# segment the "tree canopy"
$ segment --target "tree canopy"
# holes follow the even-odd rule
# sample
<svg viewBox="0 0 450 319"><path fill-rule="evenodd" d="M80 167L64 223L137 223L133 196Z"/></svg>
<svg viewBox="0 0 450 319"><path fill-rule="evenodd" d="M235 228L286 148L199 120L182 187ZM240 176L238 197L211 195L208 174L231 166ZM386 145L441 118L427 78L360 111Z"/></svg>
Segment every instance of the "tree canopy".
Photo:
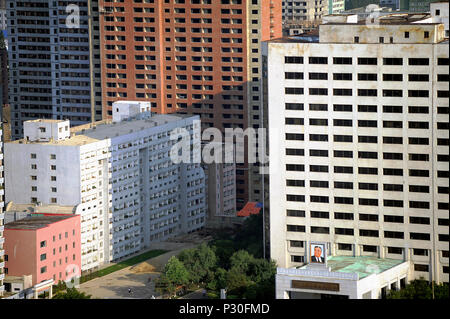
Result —
<svg viewBox="0 0 450 319"><path fill-rule="evenodd" d="M418 280L414 280L407 284L405 288L395 291L391 290L386 297L388 299L433 299L432 284L424 279L420 279ZM449 299L449 287L448 283L438 284L434 283L434 294L435 299Z"/></svg>

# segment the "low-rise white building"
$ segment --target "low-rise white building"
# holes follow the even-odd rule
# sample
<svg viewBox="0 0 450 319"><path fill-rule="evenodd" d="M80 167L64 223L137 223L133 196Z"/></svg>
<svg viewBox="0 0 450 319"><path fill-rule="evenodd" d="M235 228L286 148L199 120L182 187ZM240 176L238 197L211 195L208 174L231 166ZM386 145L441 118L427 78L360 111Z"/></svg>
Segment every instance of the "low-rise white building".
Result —
<svg viewBox="0 0 450 319"><path fill-rule="evenodd" d="M42 205L76 206L76 212L82 215L82 252L82 271L95 269L102 264L134 254L147 247L151 247L151 242L164 240L181 233L187 233L203 228L205 221L205 178L200 163L173 163L169 153L176 141L169 138L172 131L184 129L192 136L200 133L200 122L198 116L158 115L152 117L145 107L138 113L122 111L122 115L129 113L135 117L116 117L117 122L102 122L73 129L71 135L67 135L64 128L68 121L40 121L38 126L35 121L25 122L25 139L5 144L5 176L7 183L6 200L16 203L36 203ZM41 123L57 123L57 130L52 129L52 138L42 136ZM59 126L63 127L60 133Z"/></svg>

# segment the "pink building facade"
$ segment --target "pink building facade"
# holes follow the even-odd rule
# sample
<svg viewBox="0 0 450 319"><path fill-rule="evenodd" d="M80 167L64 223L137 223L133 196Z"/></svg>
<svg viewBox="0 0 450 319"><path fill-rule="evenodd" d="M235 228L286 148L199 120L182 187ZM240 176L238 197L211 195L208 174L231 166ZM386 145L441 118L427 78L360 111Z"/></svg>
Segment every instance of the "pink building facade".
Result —
<svg viewBox="0 0 450 319"><path fill-rule="evenodd" d="M56 215L50 214L42 215L38 215L6 224L4 233L5 241L5 274L13 276L32 275L34 285L46 280L53 279L56 283L81 274L81 252L80 215Z"/></svg>

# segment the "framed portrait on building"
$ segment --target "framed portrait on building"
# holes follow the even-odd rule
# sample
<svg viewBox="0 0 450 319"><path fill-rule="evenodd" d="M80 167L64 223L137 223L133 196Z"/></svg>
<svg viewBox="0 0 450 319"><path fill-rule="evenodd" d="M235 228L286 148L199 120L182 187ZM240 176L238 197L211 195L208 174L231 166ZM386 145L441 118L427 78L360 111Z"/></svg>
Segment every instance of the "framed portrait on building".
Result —
<svg viewBox="0 0 450 319"><path fill-rule="evenodd" d="M310 243L310 261L311 263L315 263L324 264L326 259L326 247L325 243Z"/></svg>

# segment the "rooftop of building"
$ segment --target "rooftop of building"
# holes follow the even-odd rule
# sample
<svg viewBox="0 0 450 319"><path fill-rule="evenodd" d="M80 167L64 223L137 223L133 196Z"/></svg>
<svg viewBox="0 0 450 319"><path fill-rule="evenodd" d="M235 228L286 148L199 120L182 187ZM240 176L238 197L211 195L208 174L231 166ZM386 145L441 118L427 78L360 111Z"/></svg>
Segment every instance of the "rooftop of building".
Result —
<svg viewBox="0 0 450 319"><path fill-rule="evenodd" d="M401 264L405 262L402 260L381 258L366 256L329 256L327 262L327 266L330 270L332 272L353 273L357 273L360 280L372 274L378 274ZM297 269L309 269L309 264L305 265Z"/></svg>
<svg viewBox="0 0 450 319"><path fill-rule="evenodd" d="M59 216L61 215L55 216L43 216L40 215L36 216L29 217L9 223L5 224L5 229L12 230L16 229L17 230L35 230L47 227L52 224L57 222L71 218L77 215Z"/></svg>
<svg viewBox="0 0 450 319"><path fill-rule="evenodd" d="M182 120L186 118L191 117L193 115L175 114L160 114L150 117L152 118L144 119L124 120L120 122L115 123L111 122L107 123L101 123L93 125L91 128L79 131L75 134L81 134L76 136L85 136L97 140L101 140L117 136L126 135L130 133L136 132L153 127L160 126L172 122Z"/></svg>
<svg viewBox="0 0 450 319"><path fill-rule="evenodd" d="M24 212L36 214L36 213L47 214L74 214L76 210L76 206L72 206L50 205L39 205L35 203L23 204L19 203L15 203L12 201L7 204L5 208L5 212Z"/></svg>
<svg viewBox="0 0 450 319"><path fill-rule="evenodd" d="M86 124L71 128L71 134L70 138L58 140L40 141L28 141L24 139L16 140L8 143L19 144L35 144L48 145L71 146L80 146L117 136L124 135L144 129L162 125L167 123L184 119L193 116L188 114L158 114L146 119L136 119L124 120L115 124L110 120L104 120ZM62 121L60 120L34 120L45 122Z"/></svg>

